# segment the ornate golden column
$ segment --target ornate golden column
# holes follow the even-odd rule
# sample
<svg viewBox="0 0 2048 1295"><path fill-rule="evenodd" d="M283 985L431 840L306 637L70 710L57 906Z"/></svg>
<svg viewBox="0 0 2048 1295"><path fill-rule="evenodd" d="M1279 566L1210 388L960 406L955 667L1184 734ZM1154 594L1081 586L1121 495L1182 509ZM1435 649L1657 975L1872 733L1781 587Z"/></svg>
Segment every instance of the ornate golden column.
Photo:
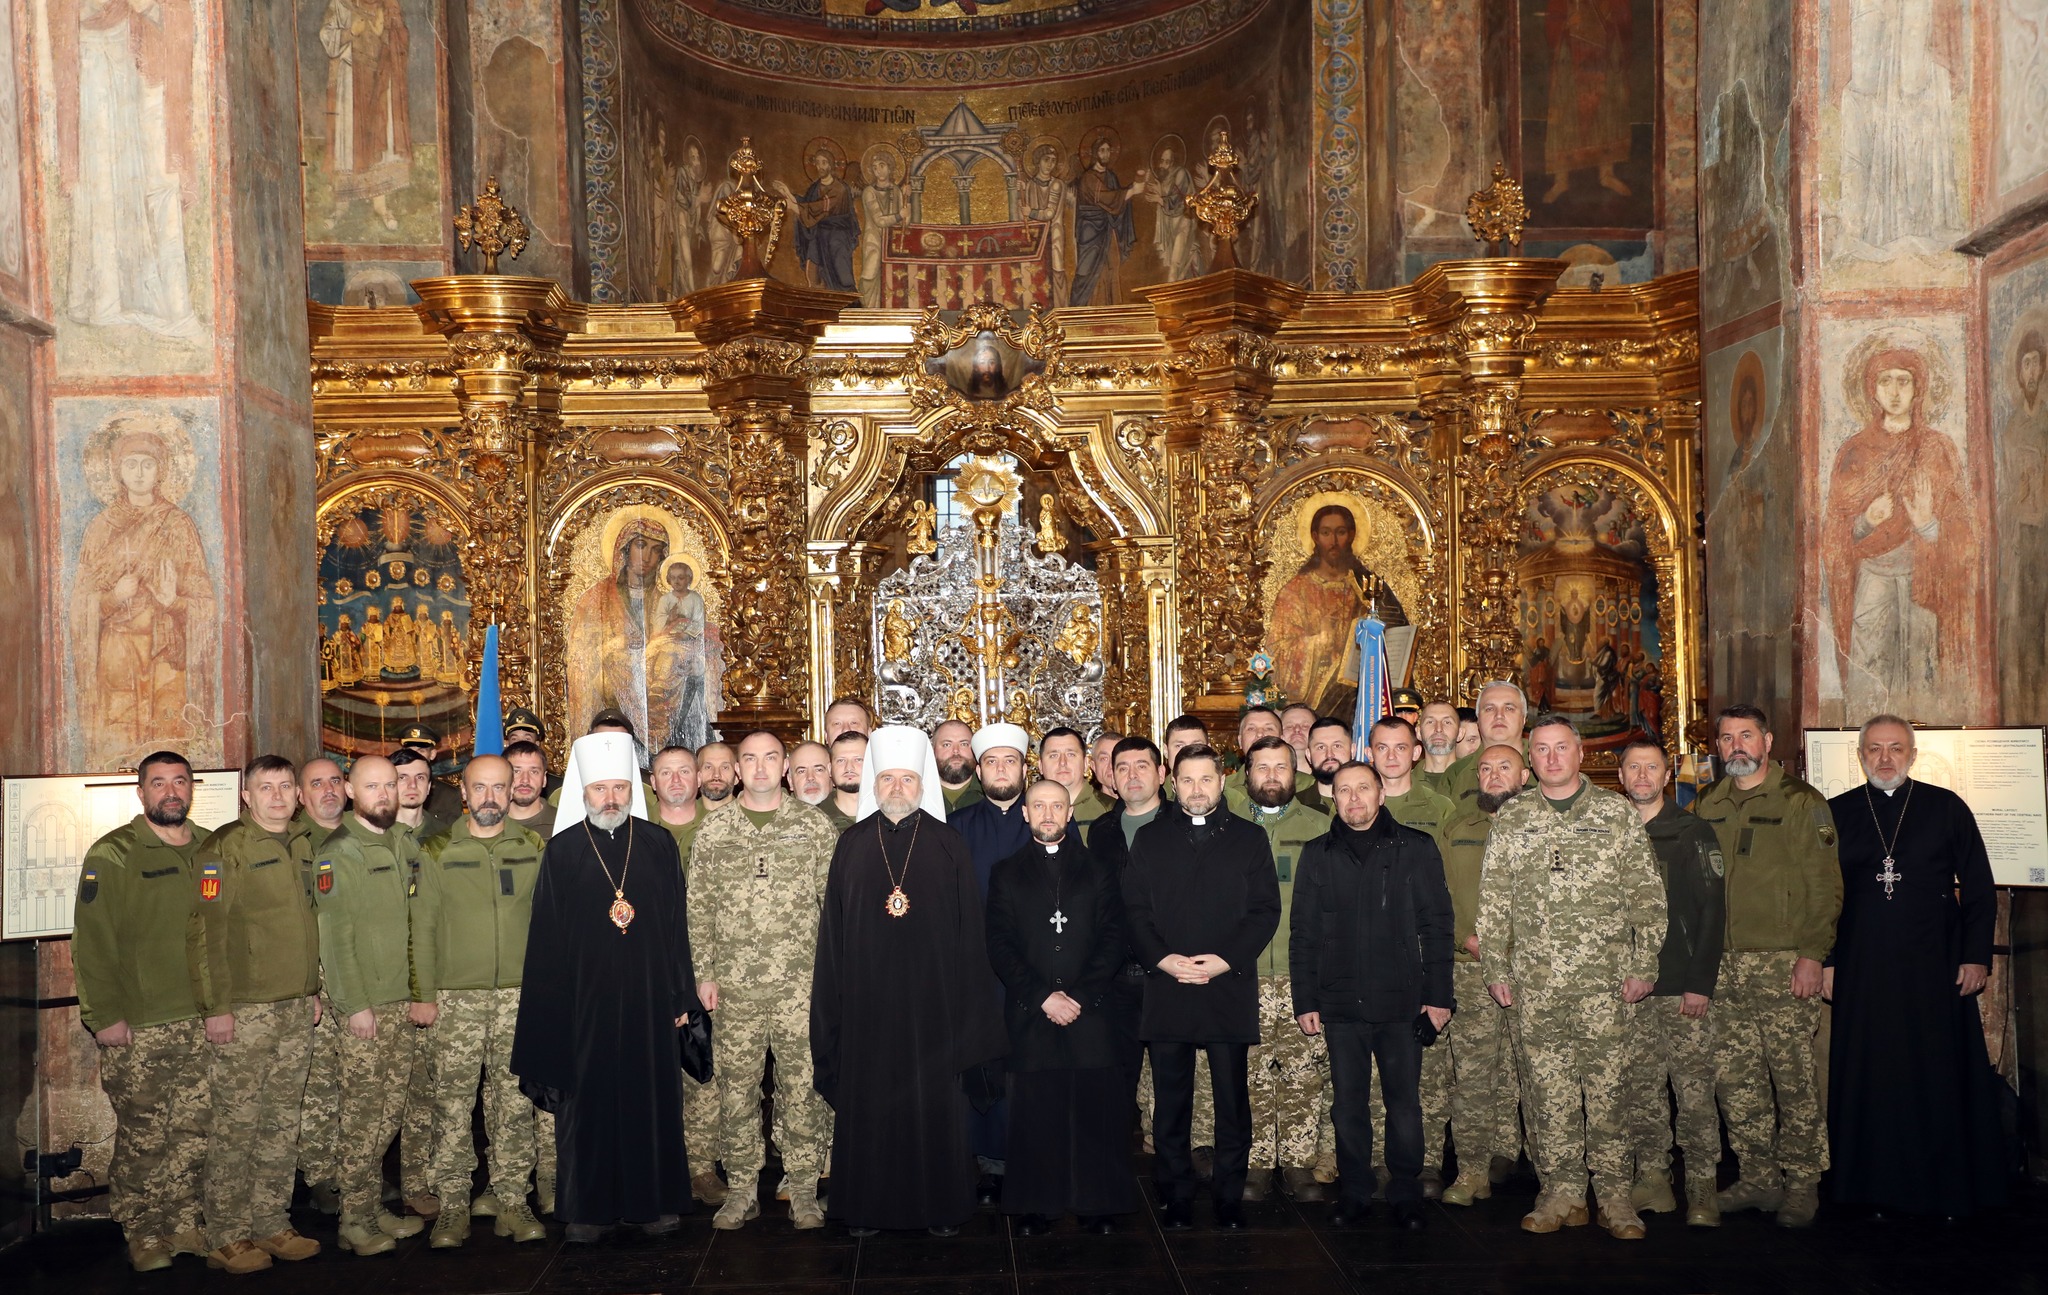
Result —
<svg viewBox="0 0 2048 1295"><path fill-rule="evenodd" d="M690 330L707 349L704 384L707 401L727 426L731 447L732 552L726 565L725 706L717 720L728 733L764 728L794 743L806 730L811 699L808 663L813 649L807 592L805 456L809 429L809 389L806 368L812 343L843 309L859 304L856 297L756 278L705 289L673 305L678 326ZM820 651L831 651L830 640L816 643Z"/></svg>
<svg viewBox="0 0 2048 1295"><path fill-rule="evenodd" d="M1177 540L1172 536L1132 536L1101 541L1090 546L1098 555L1098 572L1105 610L1103 657L1108 669L1104 682L1104 726L1126 734L1162 739L1164 726L1180 708L1179 612L1175 596Z"/></svg>
<svg viewBox="0 0 2048 1295"><path fill-rule="evenodd" d="M1301 309L1306 293L1300 287L1238 269L1225 269L1197 279L1153 287L1138 293L1153 306L1172 361L1166 397L1170 509L1178 536L1177 579L1182 708L1210 721L1213 735L1224 740L1234 731L1247 662L1263 645L1264 615L1247 594L1261 587L1266 564L1251 519L1267 456L1257 453L1264 431L1263 413L1273 391L1274 334Z"/></svg>
<svg viewBox="0 0 2048 1295"><path fill-rule="evenodd" d="M552 373L565 331L579 327L583 306L572 302L554 280L484 273L415 281L420 318L447 338L456 370L455 393L463 420L464 482L470 498L462 567L472 605L466 671L472 679L480 661L485 630L493 622L500 626L501 693L506 706L535 704L533 665L537 653L532 620L530 494L537 457L537 435L555 416L552 381L545 392L529 389L537 373Z"/></svg>
<svg viewBox="0 0 2048 1295"><path fill-rule="evenodd" d="M866 542L816 541L806 544L811 643L831 646L815 658L809 685L810 714L821 718L832 700L841 695L872 699L874 692L871 622L859 610L868 605L889 550L885 545Z"/></svg>

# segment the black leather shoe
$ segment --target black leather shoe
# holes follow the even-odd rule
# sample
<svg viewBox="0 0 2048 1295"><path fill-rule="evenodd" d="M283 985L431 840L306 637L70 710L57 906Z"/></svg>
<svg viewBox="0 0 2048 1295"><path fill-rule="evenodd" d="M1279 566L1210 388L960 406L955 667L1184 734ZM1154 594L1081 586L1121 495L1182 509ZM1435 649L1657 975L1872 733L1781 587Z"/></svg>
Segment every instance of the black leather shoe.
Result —
<svg viewBox="0 0 2048 1295"><path fill-rule="evenodd" d="M1218 1201L1215 1207L1215 1222L1218 1229L1236 1231L1245 1229L1245 1225L1241 1203Z"/></svg>
<svg viewBox="0 0 2048 1295"><path fill-rule="evenodd" d="M1167 1205L1160 1226L1167 1231L1182 1231L1192 1228L1192 1203L1187 1201L1173 1201Z"/></svg>
<svg viewBox="0 0 2048 1295"><path fill-rule="evenodd" d="M1000 1200L1002 1183L1001 1176L990 1174L982 1174L977 1182L977 1200L980 1205L987 1206L996 1204Z"/></svg>
<svg viewBox="0 0 2048 1295"><path fill-rule="evenodd" d="M1051 1223L1045 1216L1037 1214L1025 1214L1015 1218L1015 1234L1021 1236L1041 1236L1051 1231Z"/></svg>
<svg viewBox="0 0 2048 1295"><path fill-rule="evenodd" d="M644 1236L657 1238L675 1235L680 1232L680 1220L678 1214L661 1215L657 1220L637 1225L639 1230Z"/></svg>
<svg viewBox="0 0 2048 1295"><path fill-rule="evenodd" d="M565 1230L565 1241L572 1244L594 1244L603 1240L612 1230L607 1226L587 1224L568 1224Z"/></svg>
<svg viewBox="0 0 2048 1295"><path fill-rule="evenodd" d="M947 1238L958 1237L961 1228L955 1226L935 1226L928 1228L928 1232L932 1237Z"/></svg>
<svg viewBox="0 0 2048 1295"><path fill-rule="evenodd" d="M1418 1232L1424 1230L1426 1223L1425 1210L1420 1202L1404 1201L1394 1205L1392 1213L1395 1226L1400 1229L1411 1232Z"/></svg>
<svg viewBox="0 0 2048 1295"><path fill-rule="evenodd" d="M1328 1221L1332 1227L1351 1227L1364 1223L1370 1212L1370 1203L1344 1198L1329 1212Z"/></svg>
<svg viewBox="0 0 2048 1295"><path fill-rule="evenodd" d="M1086 1233L1098 1235L1110 1235L1117 1231L1115 1220L1107 1215L1098 1217L1082 1217L1078 1219L1080 1230Z"/></svg>

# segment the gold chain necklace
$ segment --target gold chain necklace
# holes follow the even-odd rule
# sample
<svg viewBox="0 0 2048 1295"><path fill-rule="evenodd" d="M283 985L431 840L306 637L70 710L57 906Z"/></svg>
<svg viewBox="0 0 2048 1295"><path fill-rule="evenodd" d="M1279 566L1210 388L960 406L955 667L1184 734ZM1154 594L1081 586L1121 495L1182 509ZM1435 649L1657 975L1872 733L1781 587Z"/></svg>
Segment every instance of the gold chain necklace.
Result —
<svg viewBox="0 0 2048 1295"><path fill-rule="evenodd" d="M902 881L906 878L914 853L916 839L921 828L921 816L913 826L913 832L900 877L891 864L888 855L881 822L883 815L878 812L875 816L878 843L886 873L892 882L892 890L885 899L885 911L891 918L899 918L907 914L910 906L907 896L902 888Z"/></svg>
<svg viewBox="0 0 2048 1295"><path fill-rule="evenodd" d="M618 879L614 881L599 849L587 817L583 821L587 836L592 846L593 852L607 881L613 887L615 899L608 909L608 918L623 936L635 917L635 909L623 896L623 883L629 873L632 837L632 815L627 818L628 835L627 850Z"/></svg>

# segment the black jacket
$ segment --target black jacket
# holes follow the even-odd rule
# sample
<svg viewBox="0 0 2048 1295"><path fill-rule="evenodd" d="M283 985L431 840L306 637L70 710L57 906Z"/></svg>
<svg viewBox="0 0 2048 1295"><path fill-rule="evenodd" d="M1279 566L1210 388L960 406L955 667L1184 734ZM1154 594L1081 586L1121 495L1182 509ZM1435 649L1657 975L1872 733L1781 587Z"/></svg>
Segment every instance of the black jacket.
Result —
<svg viewBox="0 0 2048 1295"><path fill-rule="evenodd" d="M1138 832L1121 879L1131 946L1147 975L1138 1037L1152 1042L1259 1043L1257 960L1278 927L1281 904L1277 876L1266 832L1219 805L1201 831L1184 812L1149 823ZM1157 969L1159 961L1170 954L1221 956L1231 971L1203 985L1185 985Z"/></svg>
<svg viewBox="0 0 2048 1295"><path fill-rule="evenodd" d="M1123 831L1123 818L1126 812L1125 803L1119 799L1101 816L1085 828L1087 850L1094 859L1119 886L1130 859L1130 848ZM1135 947L1131 944L1129 923L1126 917L1123 927L1126 949L1126 974L1142 975L1148 968L1141 964ZM1147 824L1186 818L1175 802L1162 796L1155 817Z"/></svg>
<svg viewBox="0 0 2048 1295"><path fill-rule="evenodd" d="M1425 1005L1456 1008L1452 982L1453 907L1437 845L1427 833L1400 825L1384 810L1364 832L1354 832L1340 822L1302 851L1293 888L1289 948L1291 990L1295 1015L1318 1011L1326 1022L1378 1023L1410 1021Z"/></svg>
<svg viewBox="0 0 2048 1295"><path fill-rule="evenodd" d="M992 870L986 910L988 957L1004 988L1004 1016L1010 1043L1009 1069L1020 1071L1103 1068L1118 1064L1109 1002L1110 987L1125 958L1121 899L1115 877L1070 839L1052 856L1036 841L999 863ZM1044 999L1061 990L1081 1005L1081 1017L1065 1027L1052 1023L1043 1012ZM1051 919L1056 911L1065 919L1056 928Z"/></svg>
<svg viewBox="0 0 2048 1295"><path fill-rule="evenodd" d="M1645 825L1666 886L1668 923L1653 994L1663 996L1691 993L1714 997L1725 934L1725 868L1718 840L1711 824L1680 808L1667 797L1661 811Z"/></svg>

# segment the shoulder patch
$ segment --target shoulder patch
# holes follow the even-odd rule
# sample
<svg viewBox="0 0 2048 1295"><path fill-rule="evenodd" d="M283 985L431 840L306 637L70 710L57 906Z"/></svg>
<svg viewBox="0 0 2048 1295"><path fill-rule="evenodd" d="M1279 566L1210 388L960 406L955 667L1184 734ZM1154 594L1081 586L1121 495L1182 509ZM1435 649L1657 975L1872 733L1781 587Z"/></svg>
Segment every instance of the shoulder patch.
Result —
<svg viewBox="0 0 2048 1295"><path fill-rule="evenodd" d="M1705 852L1709 866L1713 875L1717 878L1723 878L1725 874L1725 861L1722 853L1718 847L1710 847Z"/></svg>
<svg viewBox="0 0 2048 1295"><path fill-rule="evenodd" d="M316 865L316 890L321 894L330 894L334 883L333 864L331 860L322 859Z"/></svg>
<svg viewBox="0 0 2048 1295"><path fill-rule="evenodd" d="M209 860L200 865L199 897L203 901L212 902L217 900L221 890L221 865L216 861Z"/></svg>
<svg viewBox="0 0 2048 1295"><path fill-rule="evenodd" d="M88 864L83 870L77 894L77 903L91 904L96 897L98 888L97 868Z"/></svg>
<svg viewBox="0 0 2048 1295"><path fill-rule="evenodd" d="M1838 839L1831 813L1825 802L1820 802L1813 807L1812 817L1817 837L1823 847L1834 847Z"/></svg>

